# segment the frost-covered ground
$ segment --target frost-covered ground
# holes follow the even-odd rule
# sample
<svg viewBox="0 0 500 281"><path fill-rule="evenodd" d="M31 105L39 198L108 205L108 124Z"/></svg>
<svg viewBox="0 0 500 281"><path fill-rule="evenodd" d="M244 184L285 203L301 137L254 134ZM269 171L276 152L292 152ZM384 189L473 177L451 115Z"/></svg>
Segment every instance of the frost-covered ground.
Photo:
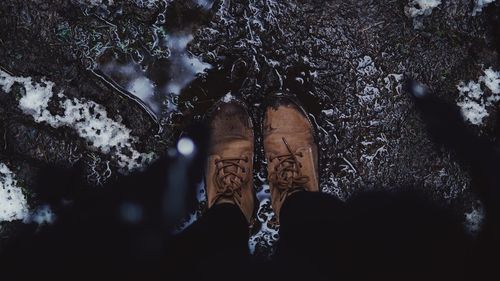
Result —
<svg viewBox="0 0 500 281"><path fill-rule="evenodd" d="M500 31L498 1L472 0L325 1L235 0L150 0L146 1L48 0L21 1L5 0L0 7L0 147L0 162L16 173L16 186L24 191L27 206L37 198L31 191L32 180L41 166L46 163L69 167L82 162L89 184L98 185L145 165L172 145L181 132L195 120L200 120L214 102L228 93L241 96L250 105L257 127L261 118L263 100L270 91L289 90L297 94L318 126L321 151L321 186L324 191L344 199L361 190L393 189L399 186L415 186L437 201L450 205L464 216L464 221L474 233L480 225L481 208L471 194L470 178L453 156L430 141L409 97L403 91L404 80L411 76L430 86L437 95L461 107L473 130L494 140L498 134L499 71ZM259 234L251 239L250 246L257 252L266 251L277 236L277 226L271 212L263 154L261 150L257 157L255 187L261 202L258 218L263 225ZM43 208L34 204L31 210Z"/></svg>

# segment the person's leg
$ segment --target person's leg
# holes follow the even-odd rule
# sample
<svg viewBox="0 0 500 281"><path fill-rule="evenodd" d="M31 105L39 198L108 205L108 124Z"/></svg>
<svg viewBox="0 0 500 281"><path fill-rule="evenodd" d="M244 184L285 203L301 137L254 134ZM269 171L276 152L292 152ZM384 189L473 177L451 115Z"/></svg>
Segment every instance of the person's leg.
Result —
<svg viewBox="0 0 500 281"><path fill-rule="evenodd" d="M342 244L342 232L346 209L345 203L333 196L317 192L308 192L302 191L290 195L283 204L280 215L280 236L275 255L276 262L281 266L287 266L289 276L313 277L317 280L325 280L338 275L338 268L342 266L343 259L338 254L338 249Z"/></svg>
<svg viewBox="0 0 500 281"><path fill-rule="evenodd" d="M255 209L255 195L253 183L254 134L252 121L244 104L233 98L228 101L224 99L218 102L210 112L208 121L211 133L209 150L205 177L208 212L196 223L173 241L171 259L176 272L180 272L179 278L184 280L205 277L221 279L245 279L248 275L248 265L249 254L248 245L249 225L254 215Z"/></svg>
<svg viewBox="0 0 500 281"><path fill-rule="evenodd" d="M341 202L331 195L307 192L298 192L288 197L283 205L281 213L280 239L277 251L277 262L281 265L296 265L289 267L295 269L289 274L309 276L309 272L314 272L317 278L329 279L334 278L348 280L365 280L371 278L389 280L433 280L451 277L455 280L463 280L466 264L466 257L470 241L465 237L460 220L449 211L438 206L415 193L397 193L367 192L354 197L346 203Z"/></svg>
<svg viewBox="0 0 500 281"><path fill-rule="evenodd" d="M325 227L333 226L336 217L324 217L320 215L326 213L334 215L339 213L342 208L342 203L332 197L319 193L319 175L318 146L315 140L315 134L312 123L307 114L295 98L287 95L274 95L269 98L264 118L264 150L268 165L268 175L271 194L272 206L280 222L280 239L275 257L276 268L283 268L276 277L319 280L327 278L319 269L317 250L324 246L319 242L324 235L329 236L325 232Z"/></svg>
<svg viewBox="0 0 500 281"><path fill-rule="evenodd" d="M374 278L384 280L427 280L445 276L460 276L460 270L450 271L450 265L463 263L461 246L466 245L460 223L455 222L448 213L414 196L394 196L388 193L367 193L352 200L345 205L332 196L319 193L318 158L318 148L314 141L314 130L304 110L291 98L284 96L276 96L271 102L265 113L264 124L264 150L266 155L273 208L279 217L280 223L280 237L275 260L279 268L286 269L277 273L286 277L318 280L331 278L355 280Z"/></svg>
<svg viewBox="0 0 500 281"><path fill-rule="evenodd" d="M179 279L196 279L205 276L223 273L224 275L218 279L224 279L242 273L248 265L249 254L248 245L248 239L249 233L247 221L239 208L233 204L226 203L217 205L209 209L202 218L172 240L169 255L170 259L168 265Z"/></svg>

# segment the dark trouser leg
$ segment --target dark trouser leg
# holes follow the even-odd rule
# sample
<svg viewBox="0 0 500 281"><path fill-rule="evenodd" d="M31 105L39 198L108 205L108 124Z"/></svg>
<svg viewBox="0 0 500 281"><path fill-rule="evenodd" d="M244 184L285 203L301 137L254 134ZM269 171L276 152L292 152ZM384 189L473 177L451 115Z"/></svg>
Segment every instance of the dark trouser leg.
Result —
<svg viewBox="0 0 500 281"><path fill-rule="evenodd" d="M298 192L287 198L281 210L280 223L280 240L276 252L276 262L278 266L286 268L285 273L291 275L288 277L303 278L307 278L303 280L321 280L328 279L333 272L338 264L335 260L334 250L336 242L340 239L336 231L342 223L345 211L345 204L339 200L332 196L320 193ZM325 254L329 256L329 259L324 259Z"/></svg>
<svg viewBox="0 0 500 281"><path fill-rule="evenodd" d="M365 193L344 203L329 195L317 193L297 193L287 198L281 212L280 240L276 255L276 261L280 267L286 268L285 273L302 278L308 277L312 280L367 280L371 279L382 280L433 280L453 276L452 280L461 280L468 245L460 221L454 219L450 213L414 194Z"/></svg>
<svg viewBox="0 0 500 281"><path fill-rule="evenodd" d="M213 207L197 222L172 240L169 255L169 266L177 279L182 280L194 280L200 278L215 277L219 280L229 279L234 280L236 276L241 276L241 272L246 269L246 265L249 258L248 241L249 230L247 222L243 214L237 206L230 204L221 204Z"/></svg>

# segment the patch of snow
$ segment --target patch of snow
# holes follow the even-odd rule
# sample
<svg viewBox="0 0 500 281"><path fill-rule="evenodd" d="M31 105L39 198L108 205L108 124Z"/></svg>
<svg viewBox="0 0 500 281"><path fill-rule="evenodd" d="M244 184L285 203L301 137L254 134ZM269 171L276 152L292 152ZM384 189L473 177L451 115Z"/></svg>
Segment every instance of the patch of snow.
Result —
<svg viewBox="0 0 500 281"><path fill-rule="evenodd" d="M405 8L405 14L409 17L413 18L414 29L423 29L423 17L431 15L433 10L434 9L439 6L443 2L440 0L411 0Z"/></svg>
<svg viewBox="0 0 500 281"><path fill-rule="evenodd" d="M4 163L0 163L0 222L8 221L8 222L16 220L23 220L29 217L29 211L27 202L26 198L18 184L14 174Z"/></svg>
<svg viewBox="0 0 500 281"><path fill-rule="evenodd" d="M411 17L428 16L432 14L432 10L440 5L443 2L440 0L412 0L408 5L408 15Z"/></svg>
<svg viewBox="0 0 500 281"><path fill-rule="evenodd" d="M234 100L235 100L234 96L232 96L232 95L230 92L228 93L224 96L222 100L224 103L228 103Z"/></svg>
<svg viewBox="0 0 500 281"><path fill-rule="evenodd" d="M491 68L490 68L486 70L485 69L485 74L482 78L486 86L490 89L493 94L498 95L500 94L500 70L499 72L495 71Z"/></svg>
<svg viewBox="0 0 500 281"><path fill-rule="evenodd" d="M35 122L40 123L46 123L55 128L64 127L69 127L75 130L81 138L85 139L89 145L97 149L106 154L110 154L117 163L120 168L127 170L132 170L140 168L152 160L154 156L152 153L147 154L141 153L134 149L132 144L136 142L136 138L131 135L131 130L124 125L109 118L106 110L103 106L91 101L74 98L68 98L64 96L62 91L56 95L60 99L58 106L65 111L62 115L54 115L48 109L48 103L54 96L53 91L54 83L44 79L39 83L32 81L31 77L14 77L0 70L0 85L5 92L9 93L14 83L19 83L24 87L25 92L19 101L19 107L24 113L33 117Z"/></svg>
<svg viewBox="0 0 500 281"><path fill-rule="evenodd" d="M481 13L484 8L490 4L496 1L497 0L475 0L475 6L473 10L472 15L475 16L480 13Z"/></svg>
<svg viewBox="0 0 500 281"><path fill-rule="evenodd" d="M464 119L475 125L479 125L483 124L483 119L490 115L487 109L500 101L500 72L495 71L491 68L489 68L484 71L484 75L479 78L478 82L470 81L466 83L462 81L457 87L459 91L459 96L457 104L461 109ZM487 95L485 94L484 90L488 90L491 94Z"/></svg>
<svg viewBox="0 0 500 281"><path fill-rule="evenodd" d="M466 98L462 101L457 103L457 104L461 109L464 119L475 125L480 125L483 123L483 119L489 115L489 114L486 109L485 105L469 99Z"/></svg>

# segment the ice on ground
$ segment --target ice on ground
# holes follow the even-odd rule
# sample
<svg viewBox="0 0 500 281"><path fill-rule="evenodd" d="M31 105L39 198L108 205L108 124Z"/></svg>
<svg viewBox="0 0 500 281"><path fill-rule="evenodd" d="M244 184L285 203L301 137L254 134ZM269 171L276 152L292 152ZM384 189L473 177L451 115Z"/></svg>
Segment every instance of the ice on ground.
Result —
<svg viewBox="0 0 500 281"><path fill-rule="evenodd" d="M22 190L18 185L17 181L13 172L4 164L0 162L0 222L19 220L23 220L29 217L29 211L28 207L27 200Z"/></svg>
<svg viewBox="0 0 500 281"><path fill-rule="evenodd" d="M144 76L143 77L139 77L131 81L127 88L128 91L147 103L146 104L154 111L157 112L159 111L158 105L153 101L154 93L154 89L155 87L151 80Z"/></svg>
<svg viewBox="0 0 500 281"><path fill-rule="evenodd" d="M166 90L168 94L180 95L181 91L190 83L195 79L197 75L203 73L205 70L213 68L210 64L202 62L199 58L192 56L187 50L188 45L194 38L192 34L178 34L174 35L167 35L165 39L169 49L170 49L171 53L170 59L171 63L170 71L177 74L169 82L166 87Z"/></svg>
<svg viewBox="0 0 500 281"><path fill-rule="evenodd" d="M427 16L432 14L432 10L440 5L443 2L440 0L413 0L407 5L408 9L407 14L411 17L413 18L421 16ZM488 1L490 0L485 0Z"/></svg>
<svg viewBox="0 0 500 281"><path fill-rule="evenodd" d="M473 81L465 82L461 81L457 87L459 94L457 104L461 109L462 114L465 120L475 125L482 125L484 118L489 116L488 108L496 104L500 101L500 73L490 68L489 68L484 71L484 75L479 78L477 82ZM484 93L486 89L487 93Z"/></svg>
<svg viewBox="0 0 500 281"><path fill-rule="evenodd" d="M91 101L74 98L68 98L64 96L62 91L57 94L59 101L58 106L64 111L63 115L55 115L50 112L48 108L49 101L54 97L53 89L55 85L53 82L43 79L40 83L32 81L31 77L18 77L12 76L5 72L0 71L0 85L5 92L9 93L12 87L15 83L19 83L26 89L19 102L19 107L24 113L33 117L35 122L40 123L46 123L55 128L64 127L69 127L75 130L81 138L85 139L90 146L95 148L106 154L110 154L117 163L119 167L125 170L133 170L142 167L153 159L154 155L151 153L147 154L138 152L133 146L137 139L131 135L131 130L124 125L109 118L106 110L103 106Z"/></svg>
<svg viewBox="0 0 500 281"><path fill-rule="evenodd" d="M154 82L150 80L147 76L146 72L138 65L134 63L130 63L122 65L113 60L112 61L101 66L103 72L109 75L114 76L114 75L127 77L127 81L124 85L127 91L134 95L144 102L148 107L156 113L158 113L160 110L158 103L154 100L155 94L155 86Z"/></svg>
<svg viewBox="0 0 500 281"><path fill-rule="evenodd" d="M472 15L475 16L483 11L484 8L490 4L496 1L497 0L475 0L475 6L473 10Z"/></svg>

